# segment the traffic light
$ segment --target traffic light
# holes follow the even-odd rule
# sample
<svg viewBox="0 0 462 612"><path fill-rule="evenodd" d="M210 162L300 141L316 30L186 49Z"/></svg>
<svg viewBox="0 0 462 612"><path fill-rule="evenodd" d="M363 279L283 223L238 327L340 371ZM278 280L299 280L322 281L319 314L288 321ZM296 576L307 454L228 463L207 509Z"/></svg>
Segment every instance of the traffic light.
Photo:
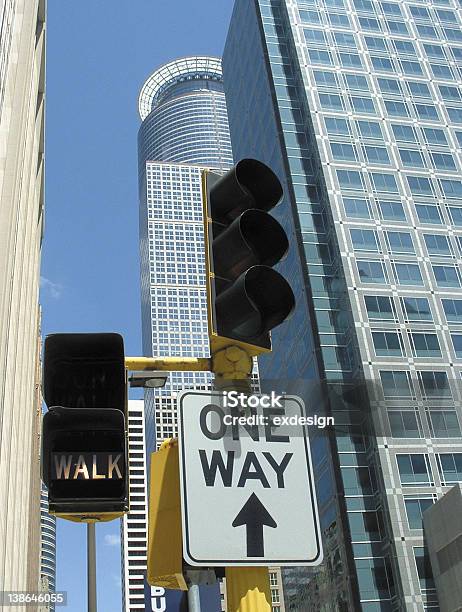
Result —
<svg viewBox="0 0 462 612"><path fill-rule="evenodd" d="M212 354L220 349L233 344L242 346L249 354L253 355L272 350L269 332L287 318L295 306L295 300L291 287L281 274L272 267L285 256L289 246L288 239L283 227L267 212L278 204L283 194L281 183L269 167L254 159L243 159L224 175L203 171L204 214L209 330Z"/></svg>
<svg viewBox="0 0 462 612"><path fill-rule="evenodd" d="M123 339L118 333L89 333L85 334L55 334L46 337L44 345L43 384L44 399L49 409L43 418L41 459L42 478L48 489L49 508L51 513L73 521L113 520L129 510L126 422L127 391Z"/></svg>

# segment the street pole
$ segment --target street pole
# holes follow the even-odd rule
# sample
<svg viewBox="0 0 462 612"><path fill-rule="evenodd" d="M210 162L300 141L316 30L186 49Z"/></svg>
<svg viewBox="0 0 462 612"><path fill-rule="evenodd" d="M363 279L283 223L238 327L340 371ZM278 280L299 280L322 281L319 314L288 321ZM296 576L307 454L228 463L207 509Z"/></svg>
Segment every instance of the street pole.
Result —
<svg viewBox="0 0 462 612"><path fill-rule="evenodd" d="M271 600L268 567L225 567L227 612L271 612ZM214 354L212 360L212 370L215 375L215 387L220 390L234 390L251 393L251 376L253 365L252 359L242 348L235 346L230 346Z"/></svg>
<svg viewBox="0 0 462 612"><path fill-rule="evenodd" d="M88 598L88 612L97 612L96 583L96 552L95 529L95 523L87 522L87 576Z"/></svg>
<svg viewBox="0 0 462 612"><path fill-rule="evenodd" d="M199 585L197 584L191 584L188 589L188 612L201 612L200 598Z"/></svg>

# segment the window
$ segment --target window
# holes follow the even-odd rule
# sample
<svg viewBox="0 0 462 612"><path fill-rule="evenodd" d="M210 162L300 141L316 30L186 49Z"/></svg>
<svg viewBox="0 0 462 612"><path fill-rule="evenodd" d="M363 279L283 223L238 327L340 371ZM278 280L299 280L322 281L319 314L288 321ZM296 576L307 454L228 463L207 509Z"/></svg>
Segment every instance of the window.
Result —
<svg viewBox="0 0 462 612"><path fill-rule="evenodd" d="M449 66L442 64L438 64L430 63L430 67L432 71L434 77L438 79L453 80L454 78L453 74Z"/></svg>
<svg viewBox="0 0 462 612"><path fill-rule="evenodd" d="M426 120L430 121L432 120L439 121L439 116L436 108L434 105L424 104L414 104L414 108L416 113L421 120Z"/></svg>
<svg viewBox="0 0 462 612"><path fill-rule="evenodd" d="M370 218L370 212L369 207L367 201L363 199L353 198L343 198L343 203L345 210L346 216L354 218Z"/></svg>
<svg viewBox="0 0 462 612"><path fill-rule="evenodd" d="M462 48L458 47L450 47L451 52L456 61L458 61L462 60Z"/></svg>
<svg viewBox="0 0 462 612"><path fill-rule="evenodd" d="M337 170L337 175L340 187L343 189L350 189L363 190L363 184L361 179L361 175L359 172L350 170Z"/></svg>
<svg viewBox="0 0 462 612"><path fill-rule="evenodd" d="M456 15L453 11L440 9L437 9L436 12L438 18L441 22L452 23L456 23L457 25L457 19Z"/></svg>
<svg viewBox="0 0 462 612"><path fill-rule="evenodd" d="M387 241L389 246L389 250L394 253L415 253L414 246L412 240L411 234L406 232L399 232L387 231L386 233Z"/></svg>
<svg viewBox="0 0 462 612"><path fill-rule="evenodd" d="M443 49L440 45L425 43L423 46L428 57L434 59L446 59Z"/></svg>
<svg viewBox="0 0 462 612"><path fill-rule="evenodd" d="M430 181L428 178L420 176L412 176L406 175L410 190L413 195L431 195L433 194Z"/></svg>
<svg viewBox="0 0 462 612"><path fill-rule="evenodd" d="M377 139L383 140L383 137L380 125L379 123L371 121L362 120L356 122L359 131L362 138L366 138Z"/></svg>
<svg viewBox="0 0 462 612"><path fill-rule="evenodd" d="M431 234L423 234L424 238L427 249L429 255L446 256L451 256L452 254L447 236L439 234L435 235Z"/></svg>
<svg viewBox="0 0 462 612"><path fill-rule="evenodd" d="M381 261L377 261L357 260L357 264L358 272L361 282L366 283L383 284L387 284L387 278L383 264Z"/></svg>
<svg viewBox="0 0 462 612"><path fill-rule="evenodd" d="M432 314L427 298L407 297L400 298L405 312L407 321L432 321L433 319Z"/></svg>
<svg viewBox="0 0 462 612"><path fill-rule="evenodd" d="M396 316L391 298L387 296L378 296L366 295L364 299L369 320L394 320Z"/></svg>
<svg viewBox="0 0 462 612"><path fill-rule="evenodd" d="M336 45L339 46L343 46L355 48L357 47L354 35L350 33L338 31L333 32Z"/></svg>
<svg viewBox="0 0 462 612"><path fill-rule="evenodd" d="M422 82L413 82L407 81L407 85L410 91L411 95L418 97L422 97L430 99L432 98L430 91L427 84Z"/></svg>
<svg viewBox="0 0 462 612"><path fill-rule="evenodd" d="M446 135L442 129L432 128L423 128L424 135L426 140L429 144L447 145Z"/></svg>
<svg viewBox="0 0 462 612"><path fill-rule="evenodd" d="M406 75L412 76L415 75L422 76L423 72L420 64L417 62L405 60L400 61L402 72Z"/></svg>
<svg viewBox="0 0 462 612"><path fill-rule="evenodd" d="M424 167L424 161L422 155L419 150L409 149L399 149L400 156L403 166L408 167Z"/></svg>
<svg viewBox="0 0 462 612"><path fill-rule="evenodd" d="M462 226L462 208L450 206L448 209L451 219L453 225L458 226Z"/></svg>
<svg viewBox="0 0 462 612"><path fill-rule="evenodd" d="M442 299L442 303L446 318L449 323L462 323L462 300L454 299Z"/></svg>
<svg viewBox="0 0 462 612"><path fill-rule="evenodd" d="M311 62L315 64L319 64L330 65L332 64L332 60L331 56L329 52L317 49L308 49L308 54Z"/></svg>
<svg viewBox="0 0 462 612"><path fill-rule="evenodd" d="M400 83L397 80L393 79L382 78L378 78L378 82L380 90L385 93L390 93L395 94L402 95L402 91Z"/></svg>
<svg viewBox="0 0 462 612"><path fill-rule="evenodd" d="M422 395L427 398L444 397L450 397L451 393L448 378L446 372L442 371L419 371L418 373L420 388Z"/></svg>
<svg viewBox="0 0 462 612"><path fill-rule="evenodd" d="M412 410L388 410L388 416L392 437L397 438L422 438L420 419L417 413Z"/></svg>
<svg viewBox="0 0 462 612"><path fill-rule="evenodd" d="M354 250L362 250L377 251L379 250L377 236L376 232L372 230L358 229L350 229L350 233L353 246Z"/></svg>
<svg viewBox="0 0 462 612"><path fill-rule="evenodd" d="M420 37L430 39L439 39L439 35L435 28L431 26L418 24L416 26L419 36Z"/></svg>
<svg viewBox="0 0 462 612"><path fill-rule="evenodd" d="M369 91L369 86L367 80L364 76L356 74L346 74L344 75L347 85L350 90L356 90Z"/></svg>
<svg viewBox="0 0 462 612"><path fill-rule="evenodd" d="M304 28L304 34L306 42L313 42L321 45L325 47L327 43L325 35L323 31L318 29L308 29Z"/></svg>
<svg viewBox="0 0 462 612"><path fill-rule="evenodd" d="M445 171L455 171L456 167L455 162L451 154L440 153L434 152L430 152L433 163L433 166L437 169Z"/></svg>
<svg viewBox="0 0 462 612"><path fill-rule="evenodd" d="M430 21L430 16L427 9L423 7L417 6L410 6L409 8L412 16L417 19L422 19L426 21Z"/></svg>
<svg viewBox="0 0 462 612"><path fill-rule="evenodd" d="M402 203L397 201L379 201L378 204L381 217L385 220L394 221L401 221L406 220L406 217Z"/></svg>
<svg viewBox="0 0 462 612"><path fill-rule="evenodd" d="M461 435L460 427L457 415L455 409L449 410L429 410L428 415L429 425L432 438L459 438Z"/></svg>
<svg viewBox="0 0 462 612"><path fill-rule="evenodd" d="M375 173L371 174L375 190L378 191L394 193L398 193L398 189L395 178L393 174Z"/></svg>
<svg viewBox="0 0 462 612"><path fill-rule="evenodd" d="M330 144L332 153L334 159L338 160L349 161L355 161L357 158L356 150L352 144L344 143L334 143L334 142Z"/></svg>
<svg viewBox="0 0 462 612"><path fill-rule="evenodd" d="M414 547L414 553L417 571L419 578L420 587L421 591L426 591L430 589L435 589L435 584L432 571L430 559L426 548L422 547Z"/></svg>
<svg viewBox="0 0 462 612"><path fill-rule="evenodd" d="M348 16L344 14L333 13L329 13L328 15L330 23L334 26L338 26L348 28L351 28Z"/></svg>
<svg viewBox="0 0 462 612"><path fill-rule="evenodd" d="M434 501L431 497L426 497L424 498L405 498L405 504L408 523L411 530L418 529L423 529L423 521L422 516L426 509L433 505Z"/></svg>
<svg viewBox="0 0 462 612"><path fill-rule="evenodd" d="M363 30L376 31L381 31L381 27L380 24L377 19L373 18L365 17L359 17L359 21L360 25Z"/></svg>
<svg viewBox="0 0 462 612"><path fill-rule="evenodd" d="M376 56L371 56L371 61L373 66L375 70L389 72L394 72L394 68L392 63L390 59L384 57Z"/></svg>
<svg viewBox="0 0 462 612"><path fill-rule="evenodd" d="M413 349L413 355L417 357L441 357L441 353L438 338L436 334L432 333L419 332L415 332L409 334L409 335Z"/></svg>
<svg viewBox="0 0 462 612"><path fill-rule="evenodd" d="M351 96L351 100L352 106L355 112L360 113L370 113L375 114L375 109L373 101L371 98L367 98L354 96Z"/></svg>
<svg viewBox="0 0 462 612"><path fill-rule="evenodd" d="M400 21L395 21L387 19L386 21L388 30L390 33L394 34L409 35L409 33L407 27L405 23Z"/></svg>
<svg viewBox="0 0 462 612"><path fill-rule="evenodd" d="M332 72L315 70L313 72L316 83L317 86L321 86L328 87L338 88L338 83L336 74Z"/></svg>
<svg viewBox="0 0 462 612"><path fill-rule="evenodd" d="M344 108L342 99L339 95L333 94L324 93L320 93L319 96L321 106L323 109L338 110L343 110Z"/></svg>
<svg viewBox="0 0 462 612"><path fill-rule="evenodd" d="M399 4L395 3L387 2L382 2L380 3L383 13L386 15L398 16L402 16L401 10Z"/></svg>
<svg viewBox="0 0 462 612"><path fill-rule="evenodd" d="M341 467L342 478L345 495L357 495L372 494L374 489L371 480L371 475L368 467Z"/></svg>
<svg viewBox="0 0 462 612"><path fill-rule="evenodd" d="M366 512L349 512L348 515L351 537L353 542L361 542L380 541L381 537L377 513L372 511Z"/></svg>
<svg viewBox="0 0 462 612"><path fill-rule="evenodd" d="M417 54L414 46L411 41L406 41L398 39L393 39L393 45L396 51L400 55L410 55L416 57Z"/></svg>
<svg viewBox="0 0 462 612"><path fill-rule="evenodd" d="M326 117L325 120L326 128L329 135L348 135L350 134L349 130L349 126L347 120L335 117Z"/></svg>
<svg viewBox="0 0 462 612"><path fill-rule="evenodd" d="M390 161L386 147L372 146L364 146L364 153L368 162L374 164L382 164L389 165Z"/></svg>
<svg viewBox="0 0 462 612"><path fill-rule="evenodd" d="M462 182L455 180L440 180L440 184L446 198L453 198L457 199L462 198Z"/></svg>
<svg viewBox="0 0 462 612"><path fill-rule="evenodd" d="M461 95L459 89L455 87L443 85L438 86L442 99L446 101L454 101L459 102L461 99Z"/></svg>
<svg viewBox="0 0 462 612"><path fill-rule="evenodd" d="M429 205L423 204L416 204L415 206L420 223L425 224L442 224L442 220L438 206Z"/></svg>
<svg viewBox="0 0 462 612"><path fill-rule="evenodd" d="M299 10L300 17L303 22L308 23L321 23L321 19L319 14L317 11L313 10Z"/></svg>
<svg viewBox="0 0 462 612"><path fill-rule="evenodd" d="M400 334L396 332L372 332L372 336L375 352L377 356L402 356L403 353Z"/></svg>
<svg viewBox="0 0 462 612"><path fill-rule="evenodd" d="M462 123L462 109L460 108L452 108L446 107L447 112L449 116L450 120L456 123Z"/></svg>
<svg viewBox="0 0 462 612"><path fill-rule="evenodd" d="M457 358L462 358L462 335L460 334L451 334L451 338L454 348L455 353Z"/></svg>
<svg viewBox="0 0 462 612"><path fill-rule="evenodd" d="M437 287L449 287L447 288L455 287L453 288L460 287L460 281L457 269L453 266L448 266L432 265L433 272L436 280Z"/></svg>
<svg viewBox="0 0 462 612"><path fill-rule="evenodd" d="M388 115L395 117L402 117L404 118L409 116L409 112L406 104L403 102L392 100L385 100L384 102L386 110Z"/></svg>
<svg viewBox="0 0 462 612"><path fill-rule="evenodd" d="M439 466L440 477L443 485L455 484L460 481L462 481L462 453L443 453L438 455L437 455Z"/></svg>
<svg viewBox="0 0 462 612"><path fill-rule="evenodd" d="M340 61L343 67L361 67L362 65L361 59L359 55L355 54L347 53L339 53Z"/></svg>
<svg viewBox="0 0 462 612"><path fill-rule="evenodd" d="M403 263L395 262L394 265L395 274L397 279L398 284L417 286L423 286L423 280L420 271L419 264Z"/></svg>
<svg viewBox="0 0 462 612"><path fill-rule="evenodd" d="M396 456L401 484L404 486L417 486L428 485L430 482L429 466L427 464L426 455L422 454L397 454Z"/></svg>
<svg viewBox="0 0 462 612"><path fill-rule="evenodd" d="M386 47L385 42L382 38L365 36L365 41L368 49L370 50L387 51Z"/></svg>
<svg viewBox="0 0 462 612"><path fill-rule="evenodd" d="M380 375L384 396L385 398L406 397L412 396L409 372L403 371L380 371Z"/></svg>
<svg viewBox="0 0 462 612"><path fill-rule="evenodd" d="M457 42L461 42L462 40L462 30L458 29L448 28L443 28L443 30L446 40L451 41Z"/></svg>

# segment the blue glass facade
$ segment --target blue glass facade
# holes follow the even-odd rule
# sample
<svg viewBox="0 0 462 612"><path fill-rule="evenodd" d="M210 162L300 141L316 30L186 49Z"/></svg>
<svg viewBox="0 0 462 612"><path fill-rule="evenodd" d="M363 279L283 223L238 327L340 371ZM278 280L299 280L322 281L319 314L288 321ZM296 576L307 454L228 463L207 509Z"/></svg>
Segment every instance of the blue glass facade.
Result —
<svg viewBox="0 0 462 612"><path fill-rule="evenodd" d="M309 575L301 570L285 570L287 605L293 610L438 610L437 596L428 566L420 519L424 509L446 490L448 479L458 480L461 451L460 424L462 352L458 350L462 252L458 235L461 188L460 117L456 101L461 98L462 38L460 5L450 0L430 2L379 2L367 0L236 0L223 60L226 98L235 160L251 155L272 166L284 183L285 199L276 212L291 237L291 253L280 269L292 283L297 299L296 316L273 334L273 354L260 360L261 377L315 381L326 392L350 381L364 381L364 420L350 427L357 413L331 393L327 408L335 414L338 428L348 433L331 438L318 436L311 441L327 561L318 573Z"/></svg>

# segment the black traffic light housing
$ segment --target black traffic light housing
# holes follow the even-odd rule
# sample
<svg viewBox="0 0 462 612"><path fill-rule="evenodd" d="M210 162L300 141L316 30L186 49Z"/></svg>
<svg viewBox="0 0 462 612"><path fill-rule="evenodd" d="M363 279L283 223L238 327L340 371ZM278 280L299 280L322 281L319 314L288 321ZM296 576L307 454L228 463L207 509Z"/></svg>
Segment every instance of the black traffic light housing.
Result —
<svg viewBox="0 0 462 612"><path fill-rule="evenodd" d="M277 177L265 164L253 159L243 159L224 175L203 171L204 216L209 330L212 353L231 344L240 345L253 355L271 350L270 331L289 316L295 305L295 298L288 282L272 267L285 256L289 247L287 235L281 225L267 212L278 204L283 194L282 186Z"/></svg>
<svg viewBox="0 0 462 612"><path fill-rule="evenodd" d="M44 347L43 380L43 395L49 410L43 417L42 430L42 478L48 489L49 508L51 513L76 521L101 520L111 520L127 512L129 507L126 419L127 415L127 396L125 362L123 339L119 334L109 333L88 334L55 334L46 337Z"/></svg>

